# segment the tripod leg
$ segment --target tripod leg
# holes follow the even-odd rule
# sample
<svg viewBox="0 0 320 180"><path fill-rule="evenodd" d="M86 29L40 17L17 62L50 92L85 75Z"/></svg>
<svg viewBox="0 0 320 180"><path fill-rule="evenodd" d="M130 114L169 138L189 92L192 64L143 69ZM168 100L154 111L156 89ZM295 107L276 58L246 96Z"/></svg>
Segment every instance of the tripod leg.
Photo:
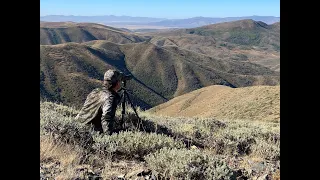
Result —
<svg viewBox="0 0 320 180"><path fill-rule="evenodd" d="M121 95L123 96L122 107L122 121L121 119L122 123L121 121L122 126L122 129L125 130L125 123L124 119L125 113L125 104L126 98L125 94Z"/></svg>
<svg viewBox="0 0 320 180"><path fill-rule="evenodd" d="M137 116L138 120L138 129L140 129L139 125L140 127L140 124L143 129L145 132L144 126L143 128L142 122L133 104L127 92L125 92L124 96L127 96L129 102L131 106L134 111L136 116Z"/></svg>
<svg viewBox="0 0 320 180"><path fill-rule="evenodd" d="M127 96L127 97L130 104L134 111L136 116L140 119L140 117L139 117L137 112L131 101L131 100L127 92L126 93L125 95Z"/></svg>

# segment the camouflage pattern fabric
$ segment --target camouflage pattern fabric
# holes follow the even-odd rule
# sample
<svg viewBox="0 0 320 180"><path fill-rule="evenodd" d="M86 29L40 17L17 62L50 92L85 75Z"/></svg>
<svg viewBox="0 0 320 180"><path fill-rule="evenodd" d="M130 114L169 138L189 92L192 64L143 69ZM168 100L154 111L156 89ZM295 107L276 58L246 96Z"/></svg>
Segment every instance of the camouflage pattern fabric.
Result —
<svg viewBox="0 0 320 180"><path fill-rule="evenodd" d="M78 115L76 116L76 120L82 123L87 124L93 124L95 130L101 132L99 133L103 133L109 131L110 135L113 131L114 122L114 118L117 106L120 100L120 95L112 90L110 90L105 87L101 88L99 88L95 89L88 95L84 104Z"/></svg>
<svg viewBox="0 0 320 180"><path fill-rule="evenodd" d="M113 85L111 84L118 82L116 81L121 81L124 75L120 72L115 70L109 69L111 70L106 71L104 75L104 79L103 83L104 87L106 87L108 89Z"/></svg>

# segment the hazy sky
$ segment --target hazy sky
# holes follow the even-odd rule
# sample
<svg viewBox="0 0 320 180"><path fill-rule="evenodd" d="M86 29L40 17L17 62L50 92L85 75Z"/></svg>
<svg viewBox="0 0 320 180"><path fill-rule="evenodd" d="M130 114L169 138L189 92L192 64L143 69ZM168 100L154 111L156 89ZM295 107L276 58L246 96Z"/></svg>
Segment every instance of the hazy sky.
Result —
<svg viewBox="0 0 320 180"><path fill-rule="evenodd" d="M207 17L223 17L246 16L256 15L263 16L273 16L280 17L280 0L40 0L40 16L49 15L81 15L86 16L103 15L107 15L143 17L175 18L187 18L200 16Z"/></svg>

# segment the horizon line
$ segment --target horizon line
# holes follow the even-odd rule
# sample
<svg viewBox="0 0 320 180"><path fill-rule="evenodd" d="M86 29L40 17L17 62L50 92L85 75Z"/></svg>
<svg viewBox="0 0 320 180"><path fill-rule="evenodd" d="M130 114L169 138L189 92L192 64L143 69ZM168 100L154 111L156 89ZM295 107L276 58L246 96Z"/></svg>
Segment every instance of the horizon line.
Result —
<svg viewBox="0 0 320 180"><path fill-rule="evenodd" d="M280 18L280 16L264 15L254 15L238 16L234 16L218 17L201 16L195 16L183 18L170 18L156 17L140 16L136 16L120 15L57 15L54 14L50 15L44 15L39 17L42 18L40 17L51 16L77 16L90 17L107 16L125 17L144 18L149 18L166 19L184 19L200 17L207 18L224 18L241 17L249 17L254 16L267 17L271 17Z"/></svg>

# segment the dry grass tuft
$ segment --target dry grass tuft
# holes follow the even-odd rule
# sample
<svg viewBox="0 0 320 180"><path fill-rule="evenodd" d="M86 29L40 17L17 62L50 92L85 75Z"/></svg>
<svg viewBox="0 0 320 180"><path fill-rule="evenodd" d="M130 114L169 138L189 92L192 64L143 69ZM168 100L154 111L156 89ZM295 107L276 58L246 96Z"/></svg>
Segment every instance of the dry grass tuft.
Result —
<svg viewBox="0 0 320 180"><path fill-rule="evenodd" d="M62 167L74 166L75 165L79 164L80 159L81 155L81 149L75 149L74 146L68 145L69 144L57 143L55 142L52 137L45 136L41 136L40 139L40 163L43 162L57 161L60 162Z"/></svg>

